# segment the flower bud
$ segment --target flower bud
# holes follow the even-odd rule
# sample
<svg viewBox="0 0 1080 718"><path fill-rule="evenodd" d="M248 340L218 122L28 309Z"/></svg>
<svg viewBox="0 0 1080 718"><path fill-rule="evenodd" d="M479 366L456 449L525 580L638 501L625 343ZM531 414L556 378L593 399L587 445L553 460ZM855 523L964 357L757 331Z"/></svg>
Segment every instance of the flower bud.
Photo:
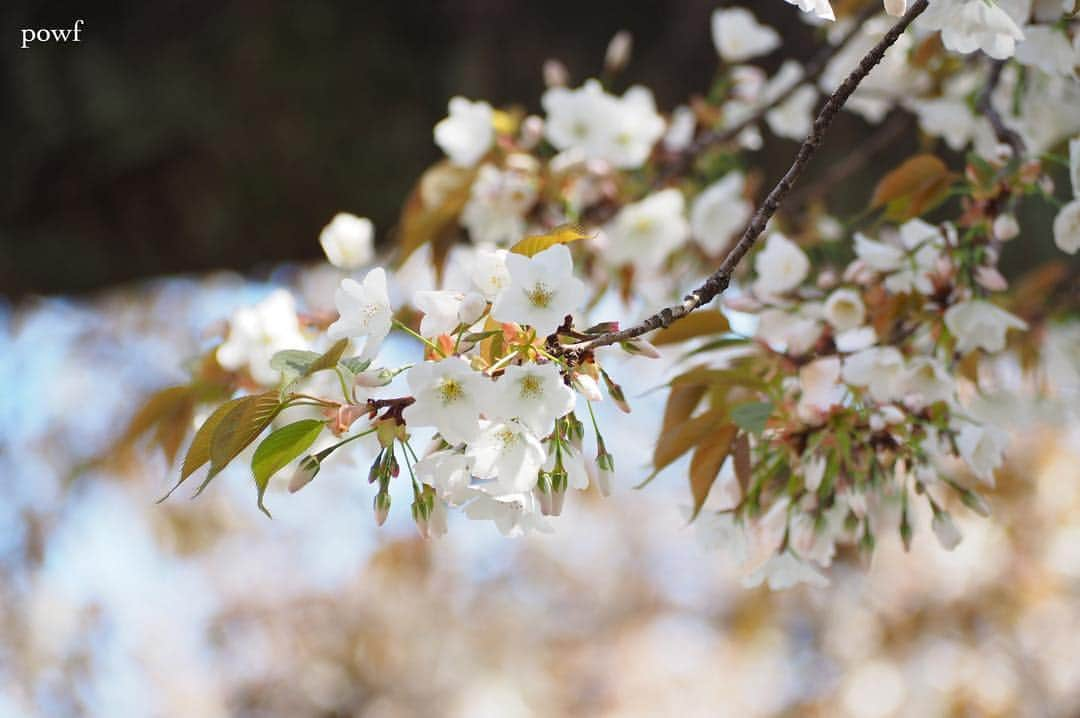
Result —
<svg viewBox="0 0 1080 718"><path fill-rule="evenodd" d="M953 551L962 539L962 534L956 526L952 519L951 515L946 511L939 509L935 511L932 521L932 529L936 536L940 545L947 551Z"/></svg>
<svg viewBox="0 0 1080 718"><path fill-rule="evenodd" d="M287 490L291 493L296 493L310 482L320 470L320 462L313 456L309 455L304 457L290 479Z"/></svg>
<svg viewBox="0 0 1080 718"><path fill-rule="evenodd" d="M355 270L371 262L374 257L374 230L372 222L368 219L345 213L338 213L320 233L319 241L329 261L333 266L346 270Z"/></svg>
<svg viewBox="0 0 1080 718"><path fill-rule="evenodd" d="M569 74L567 68L561 61L553 59L548 59L543 63L542 70L544 82L546 87L558 87L567 86L569 79Z"/></svg>
<svg viewBox="0 0 1080 718"><path fill-rule="evenodd" d="M980 516L987 519L991 514L991 510L989 505L981 495L973 491L963 488L960 492L961 499L965 506L966 506Z"/></svg>
<svg viewBox="0 0 1080 718"><path fill-rule="evenodd" d="M607 73L617 73L627 65L631 56L633 41L631 33L626 30L619 30L612 38L607 47L605 55L604 68Z"/></svg>
<svg viewBox="0 0 1080 718"><path fill-rule="evenodd" d="M1019 225L1014 215L1010 214L1000 214L994 221L992 229L994 237L1000 241L1008 241L1018 236L1020 231Z"/></svg>
<svg viewBox="0 0 1080 718"><path fill-rule="evenodd" d="M521 149L528 151L536 147L543 137L544 125L543 119L535 115L529 115L522 122L518 144Z"/></svg>
<svg viewBox="0 0 1080 718"><path fill-rule="evenodd" d="M609 453L603 452L598 455L596 462L598 469L596 476L596 484L602 496L608 497L612 494L615 476L613 456Z"/></svg>
<svg viewBox="0 0 1080 718"><path fill-rule="evenodd" d="M640 355L649 358L658 359L662 356L660 352L654 345L647 341L642 339L634 339L620 344L627 353L634 355Z"/></svg>
<svg viewBox="0 0 1080 718"><path fill-rule="evenodd" d="M884 0L884 8L887 14L896 17L903 16L907 9L907 0Z"/></svg>
<svg viewBox="0 0 1080 718"><path fill-rule="evenodd" d="M381 527L385 522L388 516L391 504L391 496L385 491L381 490L376 495L374 501L374 512L376 524Z"/></svg>

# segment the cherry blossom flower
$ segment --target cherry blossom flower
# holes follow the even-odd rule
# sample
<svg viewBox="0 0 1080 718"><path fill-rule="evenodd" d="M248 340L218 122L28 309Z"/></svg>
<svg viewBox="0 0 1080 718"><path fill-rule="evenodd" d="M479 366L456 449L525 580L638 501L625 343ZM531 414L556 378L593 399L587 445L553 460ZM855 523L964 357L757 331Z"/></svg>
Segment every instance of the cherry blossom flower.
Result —
<svg viewBox="0 0 1080 718"><path fill-rule="evenodd" d="M843 380L850 385L866 388L873 399L880 403L888 402L900 397L904 387L905 370L903 356L896 348L891 347L874 347L852 354L844 359L842 373Z"/></svg>
<svg viewBox="0 0 1080 718"><path fill-rule="evenodd" d="M842 288L831 293L824 305L824 317L837 331L841 332L858 327L865 321L866 309L859 294L851 289Z"/></svg>
<svg viewBox="0 0 1080 718"><path fill-rule="evenodd" d="M666 189L650 195L639 202L627 204L605 228L608 244L606 257L615 264L631 264L640 269L654 269L673 251L685 243L689 234L689 225L685 217L685 201L681 192L675 189Z"/></svg>
<svg viewBox="0 0 1080 718"><path fill-rule="evenodd" d="M255 306L242 308L236 311L230 319L227 340L216 349L217 362L224 368L233 371L246 368L253 379L262 385L274 385L280 380L280 371L271 367L270 360L279 350L305 348L309 344L301 333L292 294L283 289L277 289Z"/></svg>
<svg viewBox="0 0 1080 718"><path fill-rule="evenodd" d="M463 97L454 97L449 102L448 109L449 115L434 126L434 134L435 142L446 154L454 164L465 167L472 167L488 152L494 141L493 108L485 101L472 102Z"/></svg>
<svg viewBox="0 0 1080 718"><path fill-rule="evenodd" d="M470 195L461 215L461 224L468 229L472 241L485 244L506 245L514 243L521 239L526 229L525 215L536 202L538 191L538 180L532 162L519 162L517 166L501 170L490 164L482 165L470 189Z"/></svg>
<svg viewBox="0 0 1080 718"><path fill-rule="evenodd" d="M475 292L464 293L451 291L421 290L414 294L413 305L424 314L420 326L420 335L427 337L433 337L443 334L448 334L461 324L470 325L477 321L485 308L486 303L481 295Z"/></svg>
<svg viewBox="0 0 1080 718"><path fill-rule="evenodd" d="M491 494L512 494L531 491L537 484L539 471L544 465L546 454L538 437L524 425L514 421L496 421L487 423L476 438L470 441L465 454L474 461L474 475L481 479L495 480L493 484L485 489Z"/></svg>
<svg viewBox="0 0 1080 718"><path fill-rule="evenodd" d="M994 472L1004 463L1003 454L1008 444L1008 435L1003 431L991 426L985 426L972 423L964 423L957 435L957 444L961 456L977 477L989 485L994 486Z"/></svg>
<svg viewBox="0 0 1080 718"><path fill-rule="evenodd" d="M969 300L952 305L944 314L945 325L957 339L957 350L964 353L980 348L992 353L998 352L1005 348L1006 332L1011 328L1023 330L1027 328L1026 322L989 302L982 300Z"/></svg>
<svg viewBox="0 0 1080 718"><path fill-rule="evenodd" d="M334 266L351 272L370 263L374 257L374 228L371 220L346 213L338 213L320 233L319 240L329 262Z"/></svg>
<svg viewBox="0 0 1080 718"><path fill-rule="evenodd" d="M507 367L502 377L497 381L490 412L491 418L507 420L516 419L540 437L552 433L555 420L573 410L576 398L574 392L564 382L556 364L550 362L543 364L512 365Z"/></svg>
<svg viewBox="0 0 1080 718"><path fill-rule="evenodd" d="M778 33L770 27L759 23L751 12L744 8L735 7L727 9L715 9L711 17L711 29L713 42L720 56L725 62L734 63L743 62L754 57L768 54L780 46L781 41Z"/></svg>
<svg viewBox="0 0 1080 718"><path fill-rule="evenodd" d="M694 239L710 254L717 254L727 247L735 233L743 229L753 213L753 204L743 197L745 178L741 172L733 171L728 173L721 179L705 188L693 201L690 214L690 224Z"/></svg>
<svg viewBox="0 0 1080 718"><path fill-rule="evenodd" d="M418 480L434 488L439 498L453 506L460 506L477 495L476 489L471 488L473 458L451 451L438 451L423 458L415 464L414 471Z"/></svg>
<svg viewBox="0 0 1080 718"><path fill-rule="evenodd" d="M835 16L829 0L785 0L790 4L796 5L804 12L811 13L822 19L829 20L835 20Z"/></svg>
<svg viewBox="0 0 1080 718"><path fill-rule="evenodd" d="M498 496L480 495L466 505L464 510L467 517L474 520L491 520L505 537L520 537L532 532L552 533L553 529L541 514L539 502L532 493L518 493Z"/></svg>
<svg viewBox="0 0 1080 718"><path fill-rule="evenodd" d="M495 299L498 295L511 281L510 273L506 265L507 250L497 250L477 249L472 258L470 277L472 283L483 296L490 301Z"/></svg>
<svg viewBox="0 0 1080 718"><path fill-rule="evenodd" d="M557 244L531 257L511 253L506 256L506 264L510 277L510 282L496 297L490 315L499 322L513 322L530 325L541 335L548 335L561 325L565 317L579 308L585 300L585 284L573 275L573 261L567 247L562 244Z"/></svg>
<svg viewBox="0 0 1080 718"><path fill-rule="evenodd" d="M1065 205L1058 213L1053 224L1054 242L1059 249L1068 254L1076 254L1080 247L1080 199L1076 199Z"/></svg>
<svg viewBox="0 0 1080 718"><path fill-rule="evenodd" d="M860 233L855 233L854 238L856 255L872 269L879 272L890 272L898 270L902 266L904 259L904 252L899 248L892 245L870 239Z"/></svg>
<svg viewBox="0 0 1080 718"><path fill-rule="evenodd" d="M328 327L327 334L331 339L367 337L360 357L366 360L374 358L392 326L392 311L388 294L385 272L380 266L369 271L361 283L349 278L343 280L335 293L335 305L340 315L339 319Z"/></svg>
<svg viewBox="0 0 1080 718"><path fill-rule="evenodd" d="M620 99L607 93L597 80L589 80L580 88L551 87L543 96L542 105L547 113L545 136L558 150L579 149L587 158L604 160L621 169L635 169L643 164L666 129L662 117L657 113L651 90L638 86L631 87Z"/></svg>
<svg viewBox="0 0 1080 718"><path fill-rule="evenodd" d="M843 400L845 389L839 382L841 371L841 361L839 357L832 356L817 359L800 368L798 377L801 394L797 409L801 419L812 424L819 424L831 409Z"/></svg>
<svg viewBox="0 0 1080 718"><path fill-rule="evenodd" d="M904 378L904 387L908 395L904 401L913 406L924 406L940 401L948 401L953 397L954 384L945 367L937 360L931 357L921 356L911 360Z"/></svg>
<svg viewBox="0 0 1080 718"><path fill-rule="evenodd" d="M779 309L767 309L760 313L755 335L775 350L798 356L805 354L816 344L821 335L823 327L820 321L801 312L790 312Z"/></svg>
<svg viewBox="0 0 1080 718"><path fill-rule="evenodd" d="M981 50L994 59L1007 59L1015 53L1016 43L1024 39L1023 32L1010 15L995 3L984 0L933 0L918 21L920 27L930 30L940 30L943 43L947 49L965 54Z"/></svg>
<svg viewBox="0 0 1080 718"><path fill-rule="evenodd" d="M1067 35L1061 28L1041 25L1025 25L1022 30L1024 38L1016 47L1015 56L1016 61L1024 65L1037 68L1049 74L1058 75L1070 78L1074 76L1075 68L1080 62Z"/></svg>
<svg viewBox="0 0 1080 718"><path fill-rule="evenodd" d="M489 404L492 384L489 379L472 369L467 362L459 357L450 357L438 362L427 361L412 367L406 374L407 381L415 402L404 409L403 416L409 426L433 426L450 443L467 442L480 432L480 416L482 409Z"/></svg>
<svg viewBox="0 0 1080 718"><path fill-rule="evenodd" d="M755 293L762 299L786 293L800 286L807 276L810 266L808 258L799 246L778 232L774 232L768 236L764 248L755 256L754 265L757 276L753 286Z"/></svg>

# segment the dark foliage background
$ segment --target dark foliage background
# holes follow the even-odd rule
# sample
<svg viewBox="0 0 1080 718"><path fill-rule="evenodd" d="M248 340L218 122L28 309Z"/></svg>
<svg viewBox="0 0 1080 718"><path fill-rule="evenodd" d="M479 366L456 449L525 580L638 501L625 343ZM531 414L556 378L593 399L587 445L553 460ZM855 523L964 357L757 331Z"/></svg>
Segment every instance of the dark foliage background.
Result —
<svg viewBox="0 0 1080 718"><path fill-rule="evenodd" d="M141 277L224 268L258 272L276 262L318 258L317 232L336 211L345 210L372 217L384 242L410 186L425 166L439 157L430 132L454 93L502 104L526 101L528 110L538 111L544 59L564 60L575 84L599 72L606 43L616 30L628 28L636 39L633 60L620 83L642 82L653 88L662 111L707 87L718 63L708 31L711 0L646 3L500 0L443 0L439 2L355 2L264 0L129 0L91 4L59 0L7 0L0 13L0 132L7 140L0 162L0 292L10 297L49 293L77 293ZM758 17L780 29L787 43L765 63L772 70L783 56L808 57L815 47L813 32L788 5L777 0L753 4ZM825 171L871 130L859 120L845 115L815 170ZM80 44L38 44L20 50L20 28L71 27L79 17L86 21ZM770 138L762 162L767 178L779 175L790 160L793 144ZM909 132L883 152L882 162L915 148Z"/></svg>

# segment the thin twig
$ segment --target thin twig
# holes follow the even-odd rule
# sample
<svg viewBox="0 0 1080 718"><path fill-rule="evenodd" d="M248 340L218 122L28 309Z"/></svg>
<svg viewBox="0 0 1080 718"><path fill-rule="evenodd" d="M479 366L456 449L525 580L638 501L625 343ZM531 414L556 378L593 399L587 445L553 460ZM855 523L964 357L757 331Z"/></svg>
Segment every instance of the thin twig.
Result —
<svg viewBox="0 0 1080 718"><path fill-rule="evenodd" d="M686 296L681 304L665 308L633 326L623 330L602 335L587 341L565 346L563 351L572 358L597 348L629 340L654 330L666 327L708 303L728 287L735 268L751 249L821 143L835 116L862 81L881 60L888 49L894 44L916 17L926 10L929 0L916 0L906 13L862 59L859 64L829 97L816 117L810 134L801 145L793 163L757 210L737 243L727 255L717 270L698 288Z"/></svg>
<svg viewBox="0 0 1080 718"><path fill-rule="evenodd" d="M1026 150L1024 141L1018 133L1007 125L993 103L993 94L1000 81L1002 71L1005 64L1003 60L992 60L986 84L978 100L977 107L990 123L996 137L1000 143L1007 144L1011 149L1014 157L1018 159L1022 158Z"/></svg>

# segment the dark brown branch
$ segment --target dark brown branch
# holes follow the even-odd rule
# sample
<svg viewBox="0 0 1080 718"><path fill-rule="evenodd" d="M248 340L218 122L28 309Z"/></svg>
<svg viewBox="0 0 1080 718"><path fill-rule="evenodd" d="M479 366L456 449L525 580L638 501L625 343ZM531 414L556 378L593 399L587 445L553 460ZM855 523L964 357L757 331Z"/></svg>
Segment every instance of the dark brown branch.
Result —
<svg viewBox="0 0 1080 718"><path fill-rule="evenodd" d="M1007 145L1011 148L1014 158L1021 159L1026 150L1024 141L1018 133L1007 125L993 103L993 94L1000 81L1001 74L1005 63L1001 60L992 60L986 84L978 100L977 107L990 123L995 135L999 142Z"/></svg>
<svg viewBox="0 0 1080 718"><path fill-rule="evenodd" d="M730 127L703 132L688 146L679 153L671 164L657 179L654 186L662 186L675 177L683 175L694 158L700 155L710 147L732 141L748 128L761 122L767 113L784 103L805 83L815 84L830 62L861 30L864 22L881 10L877 3L871 3L855 18L851 26L836 44L828 44L809 60L801 77L786 88L778 95L742 121Z"/></svg>
<svg viewBox="0 0 1080 718"><path fill-rule="evenodd" d="M800 147L793 163L756 212L737 243L727 255L719 267L702 285L686 296L681 304L665 308L633 326L623 330L602 335L593 339L564 347L564 351L576 356L596 348L630 340L656 329L665 328L711 301L728 288L734 270L754 245L821 143L834 118L862 81L881 60L888 49L894 44L916 17L926 10L929 0L916 0L906 13L866 55L844 81L829 97L816 117L810 134Z"/></svg>

